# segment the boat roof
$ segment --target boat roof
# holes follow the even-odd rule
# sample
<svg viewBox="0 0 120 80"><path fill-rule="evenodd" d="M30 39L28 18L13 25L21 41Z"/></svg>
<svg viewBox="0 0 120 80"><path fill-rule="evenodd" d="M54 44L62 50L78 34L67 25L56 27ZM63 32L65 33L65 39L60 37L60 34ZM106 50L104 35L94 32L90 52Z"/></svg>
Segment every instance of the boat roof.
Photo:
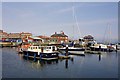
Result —
<svg viewBox="0 0 120 80"><path fill-rule="evenodd" d="M41 46L32 45L32 46L29 47L53 47L51 46Z"/></svg>

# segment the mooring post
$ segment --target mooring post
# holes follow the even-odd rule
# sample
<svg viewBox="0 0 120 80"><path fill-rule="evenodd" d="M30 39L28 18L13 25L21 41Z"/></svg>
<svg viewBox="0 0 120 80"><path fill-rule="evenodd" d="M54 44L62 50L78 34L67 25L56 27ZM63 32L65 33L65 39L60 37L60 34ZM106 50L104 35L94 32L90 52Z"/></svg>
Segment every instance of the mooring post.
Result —
<svg viewBox="0 0 120 80"><path fill-rule="evenodd" d="M66 45L66 56L68 56L68 45Z"/></svg>
<svg viewBox="0 0 120 80"><path fill-rule="evenodd" d="M29 57L29 53L27 51L27 57Z"/></svg>
<svg viewBox="0 0 120 80"><path fill-rule="evenodd" d="M116 53L118 49L117 45L116 44Z"/></svg>
<svg viewBox="0 0 120 80"><path fill-rule="evenodd" d="M39 55L41 61L42 55L41 57L41 53Z"/></svg>
<svg viewBox="0 0 120 80"><path fill-rule="evenodd" d="M101 59L101 54L99 54L99 62Z"/></svg>
<svg viewBox="0 0 120 80"><path fill-rule="evenodd" d="M68 59L66 59L65 62L65 67L67 70L68 66Z"/></svg>
<svg viewBox="0 0 120 80"><path fill-rule="evenodd" d="M29 54L27 51L27 59L28 61Z"/></svg>
<svg viewBox="0 0 120 80"><path fill-rule="evenodd" d="M101 46L99 46L99 51L101 51Z"/></svg>
<svg viewBox="0 0 120 80"><path fill-rule="evenodd" d="M36 59L36 53L34 53L34 62Z"/></svg>

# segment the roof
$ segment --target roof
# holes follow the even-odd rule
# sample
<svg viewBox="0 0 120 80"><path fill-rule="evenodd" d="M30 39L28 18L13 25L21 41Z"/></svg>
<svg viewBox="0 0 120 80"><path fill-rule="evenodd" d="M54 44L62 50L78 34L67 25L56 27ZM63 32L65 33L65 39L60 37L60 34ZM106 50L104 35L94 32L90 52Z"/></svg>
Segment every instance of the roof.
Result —
<svg viewBox="0 0 120 80"><path fill-rule="evenodd" d="M67 35L63 34L55 34L51 35L51 37L69 37Z"/></svg>
<svg viewBox="0 0 120 80"><path fill-rule="evenodd" d="M84 39L92 39L94 38L90 35L86 36L85 35Z"/></svg>
<svg viewBox="0 0 120 80"><path fill-rule="evenodd" d="M30 36L30 38L42 40L41 38L33 36Z"/></svg>
<svg viewBox="0 0 120 80"><path fill-rule="evenodd" d="M36 36L43 39L47 38L51 38L47 36L41 36L43 35L39 36Z"/></svg>

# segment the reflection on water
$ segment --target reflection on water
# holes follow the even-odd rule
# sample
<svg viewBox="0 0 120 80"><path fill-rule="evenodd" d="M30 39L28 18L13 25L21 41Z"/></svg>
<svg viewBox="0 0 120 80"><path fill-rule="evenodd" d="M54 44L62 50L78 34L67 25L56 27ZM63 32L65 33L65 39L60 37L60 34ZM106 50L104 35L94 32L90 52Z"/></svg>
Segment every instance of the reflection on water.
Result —
<svg viewBox="0 0 120 80"><path fill-rule="evenodd" d="M51 65L54 65L59 63L59 61L62 62L60 61L65 61L65 67L67 70L68 66L68 60L72 62L74 62L74 58L66 59L61 59L47 60L36 59L32 58L23 56L23 54L18 54L18 55L22 61L23 60L28 61L30 64L31 62L32 67L37 69L41 69L39 68Z"/></svg>
<svg viewBox="0 0 120 80"><path fill-rule="evenodd" d="M67 70L68 66L68 59L66 59L65 62L65 67Z"/></svg>
<svg viewBox="0 0 120 80"><path fill-rule="evenodd" d="M99 54L99 61L101 61L101 54Z"/></svg>
<svg viewBox="0 0 120 80"><path fill-rule="evenodd" d="M2 63L4 67L3 68L3 77L9 78L7 77L14 78L33 78L31 77L38 78L73 78L116 78L118 74L118 56L120 56L120 54L118 51L117 53L115 52L106 53L98 54L85 54L85 56L73 55L69 55L69 56L73 57L69 59L65 59L47 60L41 60L32 58L24 57L23 54L18 54L15 49L9 48L3 48L2 53L2 58L3 63Z"/></svg>
<svg viewBox="0 0 120 80"><path fill-rule="evenodd" d="M40 69L41 67L49 66L49 65L54 65L59 63L59 61L61 62L61 61L64 61L65 63L64 65L65 65L66 70L70 66L68 66L69 65L69 61L71 61L72 63L74 63L74 57L79 55L71 55L72 58L69 59L41 60L42 59L30 58L30 57L25 57L23 54L18 54L19 57L20 57L21 60L25 60L25 61L28 61L29 63L31 63L32 66L33 68ZM100 62L102 60L102 57L108 57L108 56L112 56L112 54L110 52L104 53L104 54L91 54L89 56L97 55L98 56L98 62ZM81 66L85 56L81 56ZM116 54L116 59L118 54L117 52L113 54ZM110 54L108 55L108 54ZM82 57L84 57L82 58ZM83 59L83 60L82 59Z"/></svg>

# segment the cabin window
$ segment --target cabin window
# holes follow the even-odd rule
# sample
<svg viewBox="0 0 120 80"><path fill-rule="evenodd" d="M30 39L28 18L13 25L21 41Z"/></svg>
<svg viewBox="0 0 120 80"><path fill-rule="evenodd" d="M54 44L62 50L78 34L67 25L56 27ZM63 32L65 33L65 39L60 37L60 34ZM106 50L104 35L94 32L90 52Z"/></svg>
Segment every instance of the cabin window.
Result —
<svg viewBox="0 0 120 80"><path fill-rule="evenodd" d="M54 46L52 50L55 51L55 47Z"/></svg>
<svg viewBox="0 0 120 80"><path fill-rule="evenodd" d="M46 49L46 47L43 47L43 49Z"/></svg>
<svg viewBox="0 0 120 80"><path fill-rule="evenodd" d="M41 47L38 48L41 49Z"/></svg>
<svg viewBox="0 0 120 80"><path fill-rule="evenodd" d="M32 47L31 48L32 50Z"/></svg>
<svg viewBox="0 0 120 80"><path fill-rule="evenodd" d="M37 47L36 48L37 50Z"/></svg>
<svg viewBox="0 0 120 80"><path fill-rule="evenodd" d="M35 47L32 48L35 49Z"/></svg>

